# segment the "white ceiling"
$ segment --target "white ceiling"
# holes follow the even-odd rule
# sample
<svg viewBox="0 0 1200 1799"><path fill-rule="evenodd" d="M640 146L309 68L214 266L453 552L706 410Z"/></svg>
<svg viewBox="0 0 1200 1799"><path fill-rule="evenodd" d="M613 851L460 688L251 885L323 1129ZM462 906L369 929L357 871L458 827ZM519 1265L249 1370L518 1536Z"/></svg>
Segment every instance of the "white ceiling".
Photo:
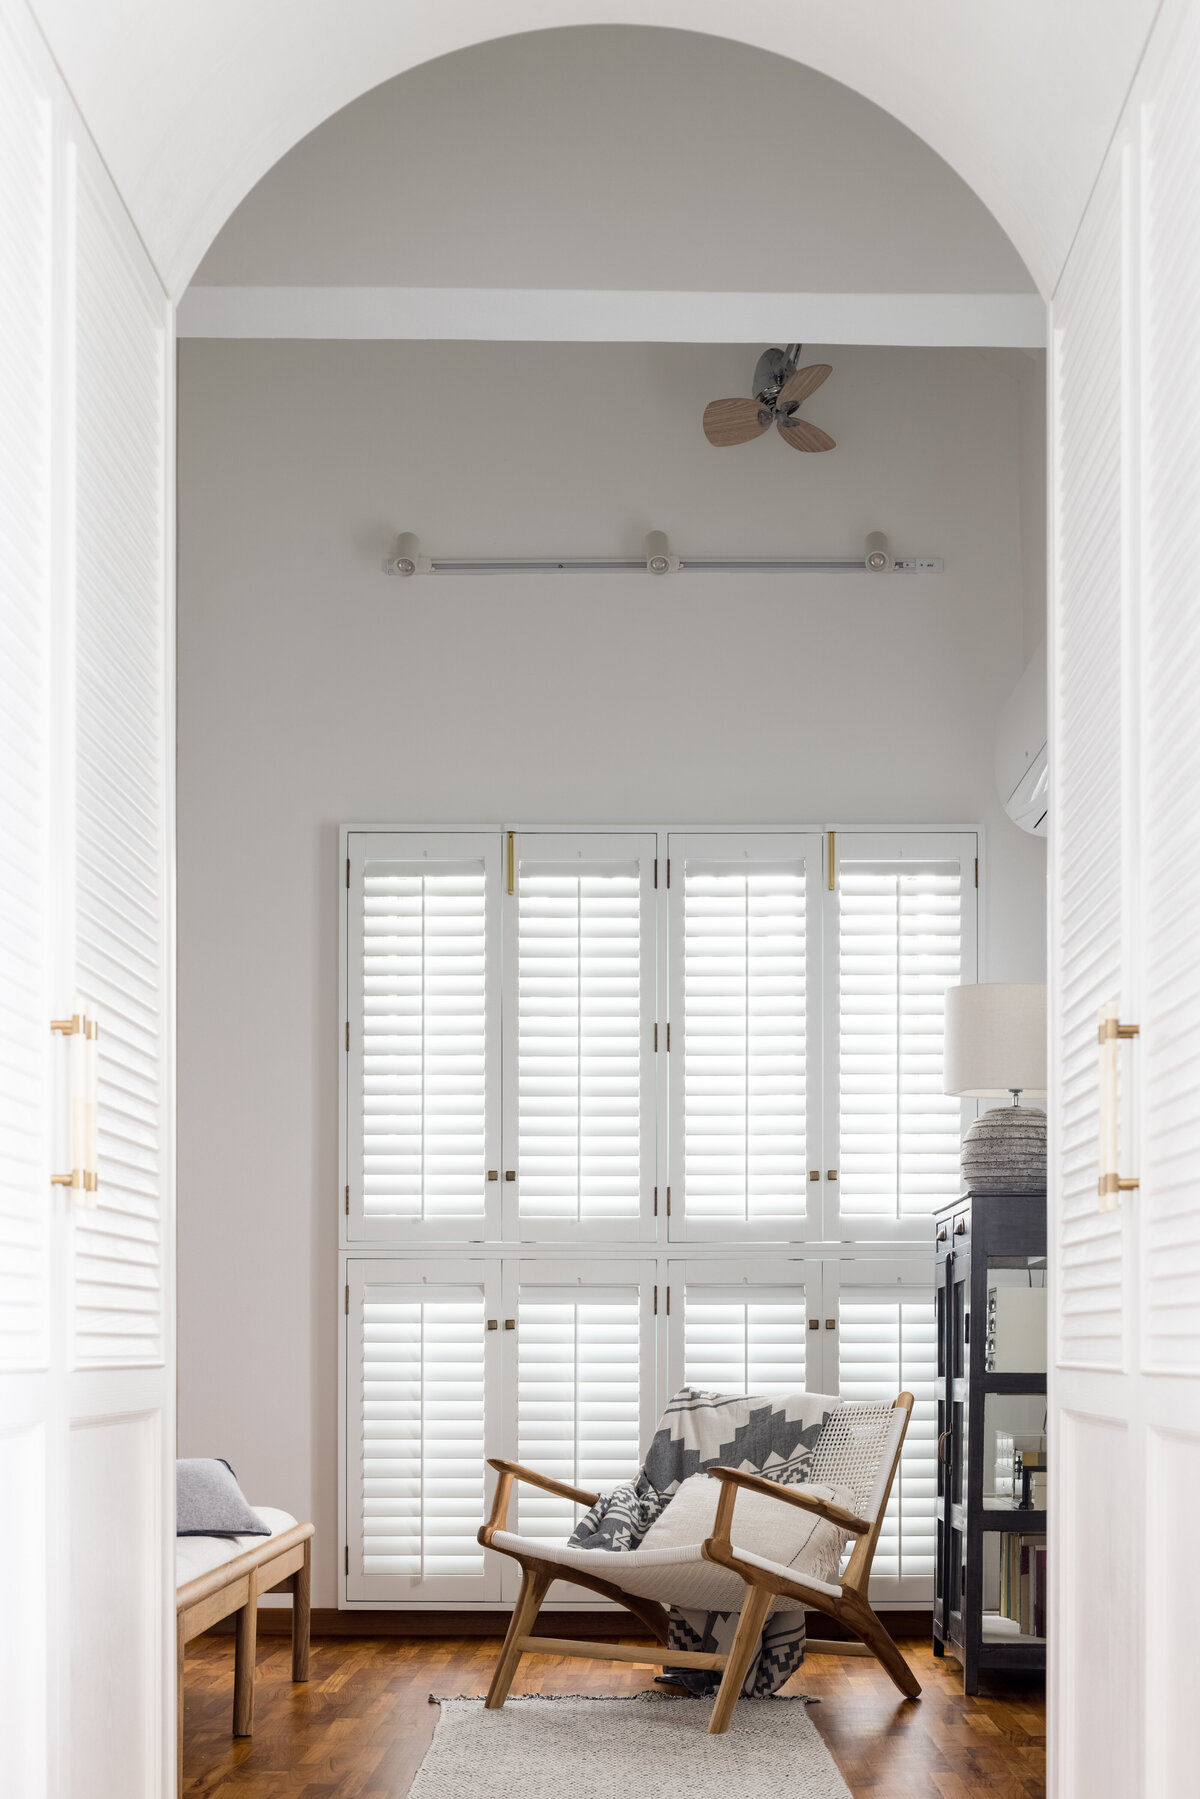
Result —
<svg viewBox="0 0 1200 1799"><path fill-rule="evenodd" d="M1043 294L1053 289L1152 20L1156 0L927 0L917 7L890 0L406 0L170 0L32 0L37 16L170 291L178 296L233 208L276 161L324 119L379 83L430 59L487 39L558 25L610 23L677 27L736 39L793 59L846 84L908 125L963 177L1008 233Z"/></svg>

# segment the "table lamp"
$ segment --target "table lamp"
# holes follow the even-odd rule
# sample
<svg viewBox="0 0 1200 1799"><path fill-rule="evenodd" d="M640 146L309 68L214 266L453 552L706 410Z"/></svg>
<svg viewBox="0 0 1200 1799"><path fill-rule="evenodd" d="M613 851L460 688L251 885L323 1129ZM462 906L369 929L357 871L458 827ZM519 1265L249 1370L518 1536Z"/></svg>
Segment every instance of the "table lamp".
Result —
<svg viewBox="0 0 1200 1799"><path fill-rule="evenodd" d="M962 1147L962 1178L966 1192L993 1194L1044 1193L1046 1186L1046 1114L1042 1109L1020 1103L1023 1095L1046 1096L1046 988L1041 985L983 983L948 988L945 995L944 1092L962 1098L995 1098L1011 1095L1011 1104L984 1112L969 1128Z"/></svg>

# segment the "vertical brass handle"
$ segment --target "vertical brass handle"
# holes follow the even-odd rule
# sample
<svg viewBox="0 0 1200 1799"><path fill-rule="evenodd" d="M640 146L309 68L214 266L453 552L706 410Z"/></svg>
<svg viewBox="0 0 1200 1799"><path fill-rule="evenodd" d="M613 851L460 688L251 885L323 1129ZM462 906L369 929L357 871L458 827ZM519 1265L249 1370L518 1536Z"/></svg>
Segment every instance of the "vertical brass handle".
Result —
<svg viewBox="0 0 1200 1799"><path fill-rule="evenodd" d="M940 1465L947 1468L952 1467L952 1461L943 1454L943 1447L947 1440L952 1438L952 1429L947 1429L940 1434L937 1440L937 1460Z"/></svg>
<svg viewBox="0 0 1200 1799"><path fill-rule="evenodd" d="M1120 1192L1138 1189L1138 1177L1122 1177L1119 1172L1120 1097L1119 1048L1121 1040L1135 1038L1140 1034L1138 1025L1124 1025L1119 1022L1119 1006L1114 1000L1102 1007L1099 1014L1098 1157L1099 1211L1113 1212L1118 1208Z"/></svg>

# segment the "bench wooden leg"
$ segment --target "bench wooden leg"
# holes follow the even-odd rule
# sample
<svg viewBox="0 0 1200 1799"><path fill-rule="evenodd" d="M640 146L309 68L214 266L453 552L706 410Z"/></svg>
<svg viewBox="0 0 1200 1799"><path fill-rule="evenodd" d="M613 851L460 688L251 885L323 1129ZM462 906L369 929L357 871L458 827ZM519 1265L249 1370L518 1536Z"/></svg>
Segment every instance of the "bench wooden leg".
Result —
<svg viewBox="0 0 1200 1799"><path fill-rule="evenodd" d="M302 1567L291 1577L292 1597L292 1681L305 1682L309 1677L311 1566L311 1538L304 1542Z"/></svg>
<svg viewBox="0 0 1200 1799"><path fill-rule="evenodd" d="M182 1616L177 1615L177 1757L177 1793L182 1796L183 1786L183 1756L185 1644L183 1620Z"/></svg>
<svg viewBox="0 0 1200 1799"><path fill-rule="evenodd" d="M257 1626L258 1585L257 1570L252 1569L248 1578L248 1591L246 1603L236 1614L236 1631L233 1736L251 1736L253 1728L253 1711Z"/></svg>

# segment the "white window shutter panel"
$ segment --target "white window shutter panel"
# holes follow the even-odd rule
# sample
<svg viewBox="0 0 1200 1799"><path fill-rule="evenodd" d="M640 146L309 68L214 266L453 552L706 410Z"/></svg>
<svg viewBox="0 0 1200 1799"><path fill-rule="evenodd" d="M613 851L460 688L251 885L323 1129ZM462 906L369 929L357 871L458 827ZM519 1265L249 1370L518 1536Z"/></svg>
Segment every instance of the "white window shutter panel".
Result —
<svg viewBox="0 0 1200 1799"><path fill-rule="evenodd" d="M517 1459L524 1464L585 1489L602 1492L636 1475L645 1441L653 1424L652 1265L632 1261L570 1264L526 1261L518 1264L519 1291L516 1312L517 1406ZM572 1531L582 1508L534 1489L521 1487L517 1500L521 1532L562 1543Z"/></svg>
<svg viewBox="0 0 1200 1799"><path fill-rule="evenodd" d="M79 1366L158 1361L162 1355L166 929L166 828L164 810L166 644L164 638L165 503L163 422L167 339L161 311L128 257L106 197L93 188L89 169L81 169L77 190L76 382L78 412L76 450L76 943L78 989L98 1013L100 1068L99 1189L95 1209L76 1210L74 1341Z"/></svg>
<svg viewBox="0 0 1200 1799"><path fill-rule="evenodd" d="M348 1597L352 1600L478 1600L499 1597L497 1576L476 1539L485 1511L488 1412L497 1404L493 1386L499 1332L488 1330L488 1316L495 1318L498 1279L477 1260L350 1262L348 1270L348 1364L357 1399L348 1451Z"/></svg>
<svg viewBox="0 0 1200 1799"><path fill-rule="evenodd" d="M765 1268L751 1291L690 1279L681 1291L684 1313L684 1384L708 1391L736 1394L761 1394L804 1391L806 1384L807 1308L804 1284L783 1290L771 1284L776 1271Z"/></svg>
<svg viewBox="0 0 1200 1799"><path fill-rule="evenodd" d="M1193 9L1164 71L1161 89L1145 116L1143 335L1143 542L1145 546L1142 628L1142 1006L1142 1187L1137 1202L1143 1218L1145 1360L1149 1367L1166 1372L1200 1373L1200 1112L1196 1092L1197 1023L1200 1013L1200 857L1195 811L1200 787L1200 619L1193 560L1185 551L1200 525L1200 359L1194 313L1200 277L1200 104L1200 20Z"/></svg>
<svg viewBox="0 0 1200 1799"><path fill-rule="evenodd" d="M810 836L671 836L671 1089L673 1197L682 1202L677 1235L803 1236L808 1206L807 1150L810 1118L817 1109L808 1027L809 972L818 970L813 938L819 942L819 909L810 902L820 864L820 838Z"/></svg>
<svg viewBox="0 0 1200 1799"><path fill-rule="evenodd" d="M1058 471L1054 526L1058 577L1053 646L1055 740L1051 763L1052 871L1052 1032L1057 1068L1050 1190L1058 1196L1057 1312L1060 1358L1075 1365L1118 1366L1123 1356L1122 1214L1098 1210L1098 1009L1122 996L1122 681L1122 158L1108 160L1053 306L1054 378Z"/></svg>
<svg viewBox="0 0 1200 1799"><path fill-rule="evenodd" d="M912 1391L915 1400L896 1481L883 1524L873 1565L872 1588L878 1597L924 1597L933 1574L936 1549L936 1399L937 1353L933 1291L858 1287L847 1282L853 1267L844 1268L838 1313L840 1397L845 1401L872 1402L892 1400L902 1391ZM890 1591L883 1583L898 1583Z"/></svg>
<svg viewBox="0 0 1200 1799"><path fill-rule="evenodd" d="M44 1364L47 1352L47 1223L50 1210L47 1107L50 1009L48 966L49 705L51 409L50 369L52 163L49 98L15 46L5 38L0 63L0 260L6 272L0 287L0 690L0 837L5 849L0 874L0 1368Z"/></svg>
<svg viewBox="0 0 1200 1799"><path fill-rule="evenodd" d="M522 1233L630 1237L652 1229L655 1137L653 1032L655 987L654 872L656 838L651 834L621 836L519 833L515 855L516 992L507 996L515 1015L509 1083L516 1091L517 1197Z"/></svg>
<svg viewBox="0 0 1200 1799"><path fill-rule="evenodd" d="M402 1240L480 1238L499 1215L499 839L490 833L356 833L350 837L349 962L346 1062L350 1212L354 1235Z"/></svg>
<svg viewBox="0 0 1200 1799"><path fill-rule="evenodd" d="M931 841L929 854L886 855L889 845L857 836L838 839L836 960L838 1096L836 1197L843 1229L878 1220L926 1229L922 1221L960 1190L962 1105L941 1090L946 987L974 979L974 844L960 853Z"/></svg>

